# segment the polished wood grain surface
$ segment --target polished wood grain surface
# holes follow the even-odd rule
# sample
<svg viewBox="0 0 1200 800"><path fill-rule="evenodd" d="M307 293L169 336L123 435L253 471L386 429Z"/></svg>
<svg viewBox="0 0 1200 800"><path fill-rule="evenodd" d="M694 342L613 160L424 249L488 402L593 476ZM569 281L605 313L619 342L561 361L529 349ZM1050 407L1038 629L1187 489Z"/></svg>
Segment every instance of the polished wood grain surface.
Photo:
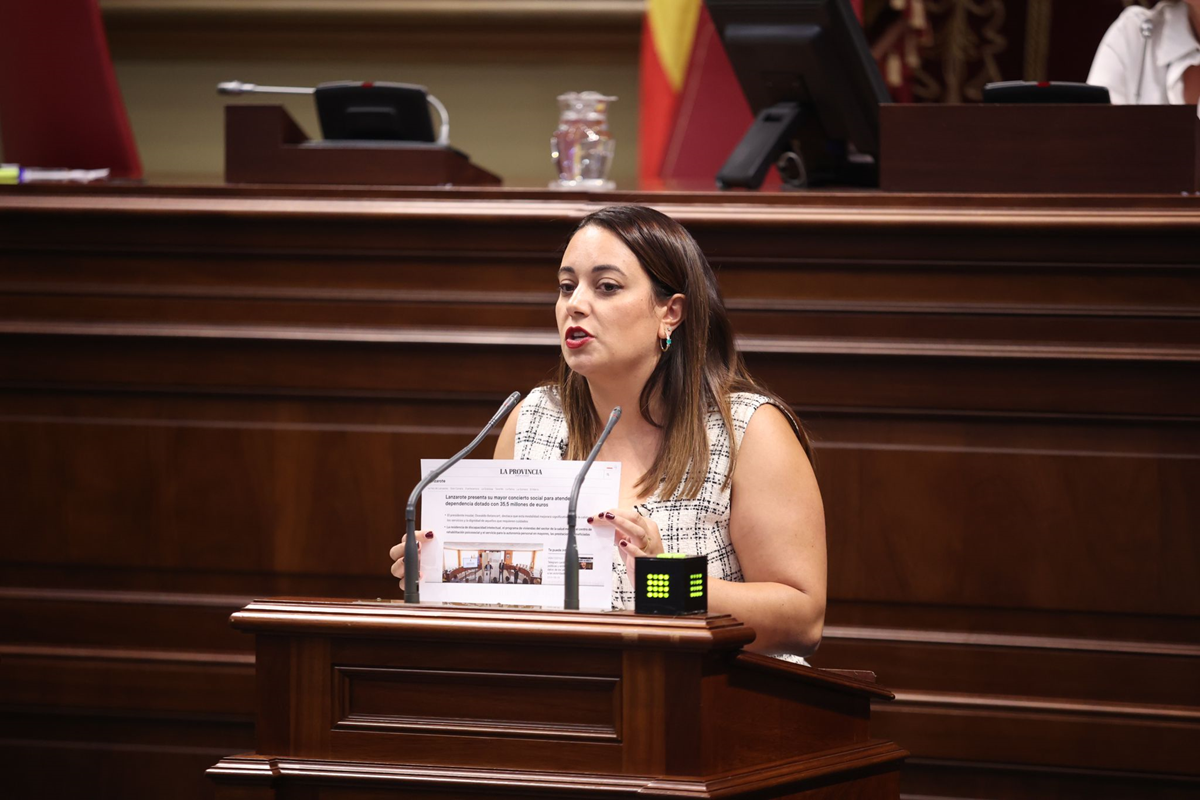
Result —
<svg viewBox="0 0 1200 800"><path fill-rule="evenodd" d="M234 627L256 634L259 701L256 751L223 760L209 771L221 796L344 798L382 787L406 793L423 787L466 797L528 796L591 797L632 794L655 797L801 798L854 797L870 800L897 799L903 749L870 736L871 701L891 701L892 693L870 682L739 651L754 633L729 616L640 617L629 612L598 613L291 598L257 601L233 616Z"/></svg>
<svg viewBox="0 0 1200 800"><path fill-rule="evenodd" d="M552 194L528 189L431 191L293 188L12 188L0 195L0 507L5 508L0 563L0 660L8 735L3 767L19 788L72 777L47 763L88 764L118 740L125 758L175 770L197 746L218 757L249 749L253 687L251 638L226 627L227 616L257 596L399 597L386 562L420 458L448 454L464 444L510 391L535 386L556 365L552 269L575 221L604 203L640 199L686 223L716 267L751 370L791 402L813 431L829 529L830 605L818 666L873 670L898 699L875 710L875 727L913 753L903 781L913 796L1050 797L1139 786L1147 797L1183 797L1197 792L1200 542L1200 426L1199 198L1179 197L664 193L641 195ZM79 679L95 669L114 678L116 689ZM197 772L178 796L207 796Z"/></svg>

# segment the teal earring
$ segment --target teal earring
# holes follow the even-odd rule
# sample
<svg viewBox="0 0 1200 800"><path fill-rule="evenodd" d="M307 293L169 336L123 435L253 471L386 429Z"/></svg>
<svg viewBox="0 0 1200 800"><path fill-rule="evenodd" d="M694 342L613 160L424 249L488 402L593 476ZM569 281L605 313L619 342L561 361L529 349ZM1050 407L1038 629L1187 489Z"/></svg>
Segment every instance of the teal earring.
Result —
<svg viewBox="0 0 1200 800"><path fill-rule="evenodd" d="M667 352L670 348L672 343L671 334L671 329L667 327L667 334L665 340L659 340L660 350L663 352Z"/></svg>

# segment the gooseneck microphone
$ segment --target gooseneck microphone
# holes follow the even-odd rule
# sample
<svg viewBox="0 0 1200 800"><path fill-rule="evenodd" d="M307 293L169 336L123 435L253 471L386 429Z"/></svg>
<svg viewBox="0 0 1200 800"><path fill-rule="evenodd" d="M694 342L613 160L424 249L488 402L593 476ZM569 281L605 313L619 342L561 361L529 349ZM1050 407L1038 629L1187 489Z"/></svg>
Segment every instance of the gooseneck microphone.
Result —
<svg viewBox="0 0 1200 800"><path fill-rule="evenodd" d="M564 596L564 609L579 610L579 557L576 538L576 512L580 491L585 478L606 439L621 416L621 407L614 407L605 426L575 479L569 498L567 519L568 530L565 559Z"/></svg>
<svg viewBox="0 0 1200 800"><path fill-rule="evenodd" d="M1139 25L1139 31L1143 41L1143 49L1133 103L1135 105L1140 105L1142 93L1142 81L1144 74L1146 58L1148 54L1148 49L1155 30L1156 23L1163 12L1156 5L1151 14Z"/></svg>
<svg viewBox="0 0 1200 800"><path fill-rule="evenodd" d="M419 562L418 547L415 535L415 509L417 501L426 486L472 452L481 442L512 410L521 398L521 392L514 392L507 399L479 434L463 449L441 465L433 470L419 482L410 495L406 509L406 532L404 558L405 562L404 599L406 603L419 603Z"/></svg>

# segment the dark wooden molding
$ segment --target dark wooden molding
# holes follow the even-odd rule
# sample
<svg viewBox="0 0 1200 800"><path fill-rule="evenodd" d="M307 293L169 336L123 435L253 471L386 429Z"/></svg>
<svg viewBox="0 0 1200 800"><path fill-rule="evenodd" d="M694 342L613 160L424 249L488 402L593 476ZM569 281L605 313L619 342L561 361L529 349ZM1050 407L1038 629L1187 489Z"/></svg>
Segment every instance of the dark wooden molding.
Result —
<svg viewBox="0 0 1200 800"><path fill-rule="evenodd" d="M253 656L245 653L191 652L179 650L146 650L122 648L94 648L54 646L0 645L0 657L37 659L78 660L114 662L181 663L200 665L223 665L254 666Z"/></svg>
<svg viewBox="0 0 1200 800"><path fill-rule="evenodd" d="M569 614L520 609L502 610L432 604L410 605L392 602L313 601L297 598L294 602L282 599L256 601L233 615L232 624L240 631L251 633L269 628L297 633L349 634L351 622L356 635L392 632L434 641L457 635L469 629L486 642L536 643L556 634L545 624L554 619L561 627L564 619L573 620ZM668 642L685 650L732 650L753 640L753 632L728 615L671 619L670 626L653 617L622 612L601 617L585 613L578 614L570 630L593 647L612 647L633 642L642 647L656 647Z"/></svg>
<svg viewBox="0 0 1200 800"><path fill-rule="evenodd" d="M463 347L479 345L543 349L553 354L558 348L558 336L553 330L484 329L468 327L436 329L426 328L380 328L305 327L150 324L102 323L48 323L0 320L0 333L19 336L213 340L224 341L258 341L335 342L374 345L421 345ZM839 340L789 337L743 336L738 338L739 351L749 354L782 354L812 356L845 356L917 358L1004 359L1062 362L1091 361L1126 361L1192 364L1200 361L1200 346L1160 347L1098 345L1072 347L1021 343L1005 344L982 344L917 341Z"/></svg>
<svg viewBox="0 0 1200 800"><path fill-rule="evenodd" d="M519 188L508 193L504 189L382 191L374 198L355 191L350 200L331 190L329 199L320 196L322 187L302 186L293 197L285 190L228 189L203 191L151 193L139 191L77 192L23 187L0 187L0 209L25 214L70 212L161 216L235 214L247 221L264 218L350 217L361 220L385 217L395 220L429 220L450 219L497 223L503 220L522 227L549 221L561 224L569 234L570 225L598 208L626 201L649 204L687 225L702 229L730 224L754 232L776 231L800 224L815 224L834 229L898 229L915 235L922 231L972 229L1070 234L1123 231L1191 232L1200 221L1200 197L1150 202L1138 197L1103 196L1068 196L1036 199L1020 195L1007 196L1004 206L991 204L989 196L925 195L907 204L903 195L798 193L791 196L714 193L709 202L691 202L694 196L665 193L562 195ZM906 254L891 253L904 264ZM978 255L990 259L995 255L984 251ZM1195 266L1184 258L1179 265Z"/></svg>
<svg viewBox="0 0 1200 800"><path fill-rule="evenodd" d="M618 714L620 683L614 676L564 675L481 671L464 667L453 669L429 669L335 666L335 719L332 730L421 734L620 743L622 736ZM423 703L424 714L414 714L414 700L435 690L451 691L456 690L505 694L509 707L521 709L501 720L493 716L464 716L464 710L447 713L444 695L439 703ZM374 705L356 699L365 689L376 688ZM552 691L565 701L545 706L538 702ZM379 687L392 688L392 692L378 691Z"/></svg>
<svg viewBox="0 0 1200 800"><path fill-rule="evenodd" d="M456 62L491 61L542 61L566 55L591 62L636 58L643 11L642 0L409 0L331 0L303 3L269 0L226 2L219 0L102 0L101 8L115 58L227 58L253 54L256 59L320 58L363 59L403 55L406 61L451 58ZM588 47L578 48L580 36L586 36Z"/></svg>
<svg viewBox="0 0 1200 800"><path fill-rule="evenodd" d="M1038 636L939 630L870 629L842 626L826 626L824 636L826 640L859 640L889 642L908 642L938 645L968 645L974 648L1002 648L1044 651L1055 650L1104 653L1122 653L1178 656L1200 659L1200 644L1177 642L1125 641L1109 638L1080 638L1064 636Z"/></svg>
<svg viewBox="0 0 1200 800"><path fill-rule="evenodd" d="M189 21L208 18L255 20L261 19L276 20L302 19L316 22L343 19L359 20L368 24L382 20L413 21L432 20L451 26L467 26L479 20L496 23L564 22L639 22L644 10L644 0L574 0L570 4L557 0L313 0L301 3L285 0L101 0L100 6L106 17L160 18Z"/></svg>
<svg viewBox="0 0 1200 800"><path fill-rule="evenodd" d="M842 689L866 695L877 701L888 701L894 699L894 693L871 682L862 680L842 670L818 670L756 653L742 651L735 656L738 663L766 674L785 674L793 680L821 683L833 683Z"/></svg>
<svg viewBox="0 0 1200 800"><path fill-rule="evenodd" d="M922 707L971 712L1014 713L1035 712L1046 714L1104 717L1115 719L1145 720L1161 723L1176 723L1196 726L1200 721L1200 710L1193 707L1093 701L1046 700L1034 698L910 691L897 693L894 698L898 706Z"/></svg>
<svg viewBox="0 0 1200 800"><path fill-rule="evenodd" d="M1027 764L912 758L906 762L906 791L901 797L911 798L957 796L1052 797L1067 792L1099 800L1125 800L1130 797L1153 797L1165 800L1190 800L1200 789L1200 779L1185 775L1149 776L1144 773L1101 768L1064 770Z"/></svg>
<svg viewBox="0 0 1200 800"><path fill-rule="evenodd" d="M281 779L321 778L332 784L369 782L375 785L408 790L452 786L458 792L471 792L470 787L494 786L532 797L560 797L565 791L581 795L659 797L723 797L745 792L781 790L791 787L802 790L808 782L819 786L821 780L835 770L850 768L868 772L893 765L906 754L892 743L870 742L834 754L805 760L803 777L796 781L796 763L783 763L764 769L743 770L714 781L594 775L555 775L542 772L515 770L472 770L429 767L400 767L387 765L240 756L223 759L207 772L214 780L236 784L273 784Z"/></svg>
<svg viewBox="0 0 1200 800"><path fill-rule="evenodd" d="M0 601L19 601L115 604L149 606L174 606L232 608L241 608L253 598L241 596L225 596L208 593L187 594L163 592L109 591L103 590L0 586Z"/></svg>

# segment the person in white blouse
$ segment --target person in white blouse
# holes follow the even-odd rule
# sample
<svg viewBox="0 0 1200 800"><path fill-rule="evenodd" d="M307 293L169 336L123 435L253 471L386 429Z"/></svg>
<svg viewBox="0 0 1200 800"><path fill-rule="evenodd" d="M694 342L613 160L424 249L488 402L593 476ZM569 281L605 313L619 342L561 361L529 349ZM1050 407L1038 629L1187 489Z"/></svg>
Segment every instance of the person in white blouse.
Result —
<svg viewBox="0 0 1200 800"><path fill-rule="evenodd" d="M1196 32L1200 27L1200 0L1163 0L1150 9L1136 5L1126 8L1105 34L1094 58L1087 83L1108 87L1112 103L1153 105L1176 104L1196 105L1200 99L1200 43Z"/></svg>

